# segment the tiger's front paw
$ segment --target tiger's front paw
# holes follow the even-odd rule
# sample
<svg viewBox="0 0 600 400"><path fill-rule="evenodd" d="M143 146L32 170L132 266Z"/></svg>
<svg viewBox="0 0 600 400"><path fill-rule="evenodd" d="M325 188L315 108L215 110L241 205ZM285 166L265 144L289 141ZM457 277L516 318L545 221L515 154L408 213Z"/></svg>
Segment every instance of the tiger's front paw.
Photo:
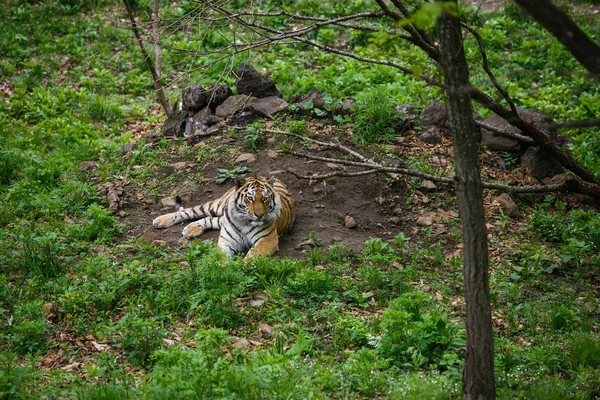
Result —
<svg viewBox="0 0 600 400"><path fill-rule="evenodd" d="M173 214L166 214L158 217L154 219L152 223L155 228L161 229L169 227L173 225L174 225L174 218Z"/></svg>
<svg viewBox="0 0 600 400"><path fill-rule="evenodd" d="M191 239L196 238L200 236L205 232L206 228L203 226L201 226L193 223L188 225L183 229L182 234L186 239Z"/></svg>

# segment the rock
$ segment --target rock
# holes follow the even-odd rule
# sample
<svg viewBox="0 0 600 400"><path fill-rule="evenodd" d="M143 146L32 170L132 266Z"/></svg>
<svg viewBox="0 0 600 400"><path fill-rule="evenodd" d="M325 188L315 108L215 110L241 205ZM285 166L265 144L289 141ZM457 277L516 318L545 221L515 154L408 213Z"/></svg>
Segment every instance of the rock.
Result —
<svg viewBox="0 0 600 400"><path fill-rule="evenodd" d="M249 163L253 163L257 160L257 156L255 154L251 153L243 153L236 158L235 162L238 163L244 162Z"/></svg>
<svg viewBox="0 0 600 400"><path fill-rule="evenodd" d="M273 96L282 97L273 80L260 74L259 72L247 63L242 63L238 66L237 73L238 78L236 82L236 88L239 95L247 95L262 98Z"/></svg>
<svg viewBox="0 0 600 400"><path fill-rule="evenodd" d="M442 126L446 124L448 117L448 112L445 106L438 100L437 100L425 108L421 116L421 124L423 127L430 126Z"/></svg>
<svg viewBox="0 0 600 400"><path fill-rule="evenodd" d="M234 348L245 350L249 348L250 348L251 344L250 343L247 339L243 338L235 342L233 345Z"/></svg>
<svg viewBox="0 0 600 400"><path fill-rule="evenodd" d="M168 243L164 240L160 240L156 239L158 240L153 240L151 243L151 245L159 247L160 246L166 246L167 244Z"/></svg>
<svg viewBox="0 0 600 400"><path fill-rule="evenodd" d="M499 204L500 208L504 214L512 218L520 217L520 213L518 205L516 204L508 194L504 193L492 199Z"/></svg>
<svg viewBox="0 0 600 400"><path fill-rule="evenodd" d="M357 225L357 224L353 217L346 215L344 221L344 226L347 228L351 229L356 227Z"/></svg>
<svg viewBox="0 0 600 400"><path fill-rule="evenodd" d="M206 107L199 111L193 116L194 126L194 131L198 130L197 123L200 123L206 126L212 126L224 120L220 117L219 117L214 114L209 106Z"/></svg>
<svg viewBox="0 0 600 400"><path fill-rule="evenodd" d="M432 144L441 144L443 141L443 130L439 127L434 125L425 127L419 137L419 139L425 143Z"/></svg>
<svg viewBox="0 0 600 400"><path fill-rule="evenodd" d="M177 203L176 198L176 196L171 196L169 197L168 197L161 199L161 205L164 207L175 207Z"/></svg>
<svg viewBox="0 0 600 400"><path fill-rule="evenodd" d="M431 225L438 220L440 216L437 213L433 212L422 212L421 216L418 217L417 222L416 220L417 225L425 226L429 226Z"/></svg>
<svg viewBox="0 0 600 400"><path fill-rule="evenodd" d="M411 126L414 126L417 119L418 115L414 108L411 104L400 104L394 107L394 111L399 114L403 121Z"/></svg>
<svg viewBox="0 0 600 400"><path fill-rule="evenodd" d="M159 237L158 233L150 230L148 231L147 231L141 236L139 240L144 243L146 244L150 244Z"/></svg>
<svg viewBox="0 0 600 400"><path fill-rule="evenodd" d="M134 150L137 148L137 144L135 143L127 143L129 144L122 145L121 148L121 152L124 153L124 154Z"/></svg>
<svg viewBox="0 0 600 400"><path fill-rule="evenodd" d="M177 162L170 165L171 168L176 169L183 169L189 166L189 165L187 162L183 161L179 162Z"/></svg>
<svg viewBox="0 0 600 400"><path fill-rule="evenodd" d="M552 177L565 171L560 163L560 162L551 156L544 150L537 147L529 147L521 157L521 160L524 165L528 167L534 177L540 180L548 177Z"/></svg>
<svg viewBox="0 0 600 400"><path fill-rule="evenodd" d="M325 267L322 265L316 265L314 268L315 271L321 271L325 270Z"/></svg>
<svg viewBox="0 0 600 400"><path fill-rule="evenodd" d="M216 107L224 102L226 98L230 97L233 93L230 87L225 85L221 86L222 85L211 84L206 89L199 85L194 85L187 87L182 90L182 109L192 114L208 106L214 111Z"/></svg>
<svg viewBox="0 0 600 400"><path fill-rule="evenodd" d="M255 101L249 106L250 110L262 116L266 117L270 117L284 111L288 110L288 103L282 99L276 96L270 96L268 97L262 98Z"/></svg>
<svg viewBox="0 0 600 400"><path fill-rule="evenodd" d="M215 115L221 118L228 118L240 111L247 109L251 103L257 100L257 98L243 94L241 95L228 97L223 103L216 108Z"/></svg>
<svg viewBox="0 0 600 400"><path fill-rule="evenodd" d="M401 222L401 218L399 217L391 217L387 219L389 222L395 225L399 225Z"/></svg>
<svg viewBox="0 0 600 400"><path fill-rule="evenodd" d="M306 95L302 96L296 95L291 97L290 102L296 106L301 113L306 114L311 114L314 108L325 109L327 106L323 99L322 93L317 89L313 87Z"/></svg>
<svg viewBox="0 0 600 400"><path fill-rule="evenodd" d="M210 95L208 102L208 105L214 113L217 106L221 104L229 97L233 95L232 89L226 85L222 85L210 84L207 89L207 90Z"/></svg>
<svg viewBox="0 0 600 400"><path fill-rule="evenodd" d="M424 180L420 183L420 187L426 190L427 191L432 191L437 189L437 187L432 181L428 180Z"/></svg>
<svg viewBox="0 0 600 400"><path fill-rule="evenodd" d="M182 109L185 111L192 111L201 109L205 107L208 103L208 95L206 90L202 86L198 85L192 85L183 89L182 90Z"/></svg>
<svg viewBox="0 0 600 400"><path fill-rule="evenodd" d="M126 217L127 215L127 213L123 210L122 210L118 212L118 216L122 218Z"/></svg>
<svg viewBox="0 0 600 400"><path fill-rule="evenodd" d="M262 336L268 337L272 336L273 332L272 327L266 324L262 324L259 328L259 331Z"/></svg>
<svg viewBox="0 0 600 400"><path fill-rule="evenodd" d="M484 128L480 128L481 136L481 145L485 146L489 149L494 151L517 152L521 149L521 141L496 133ZM494 114L484 120L486 124L505 131L517 134L521 134L521 131L509 124L506 120L495 114Z"/></svg>
<svg viewBox="0 0 600 400"><path fill-rule="evenodd" d="M517 111L520 117L527 122L528 122L543 130L547 133L554 139L558 138L557 137L557 131L555 126L555 122L551 118L544 114L540 112L533 110L526 109L517 107Z"/></svg>
<svg viewBox="0 0 600 400"><path fill-rule="evenodd" d="M255 308L261 307L265 302L265 300L261 299L250 300L250 305Z"/></svg>
<svg viewBox="0 0 600 400"><path fill-rule="evenodd" d="M163 136L173 137L177 137L182 136L185 129L185 125L188 117L187 111L180 110L172 113L167 119L163 125L161 129Z"/></svg>
<svg viewBox="0 0 600 400"><path fill-rule="evenodd" d="M85 161L78 164L79 169L86 170L95 170L97 167L97 163L93 161Z"/></svg>
<svg viewBox="0 0 600 400"><path fill-rule="evenodd" d="M336 114L347 115L351 113L351 110L356 101L357 100L351 97L348 97L342 101L342 103L335 106L335 112Z"/></svg>

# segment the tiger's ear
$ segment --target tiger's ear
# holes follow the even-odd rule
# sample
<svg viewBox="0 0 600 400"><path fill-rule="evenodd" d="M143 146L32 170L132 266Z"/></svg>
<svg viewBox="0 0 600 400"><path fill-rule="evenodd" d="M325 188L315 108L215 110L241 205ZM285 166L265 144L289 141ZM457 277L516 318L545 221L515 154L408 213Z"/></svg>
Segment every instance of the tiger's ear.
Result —
<svg viewBox="0 0 600 400"><path fill-rule="evenodd" d="M271 185L273 185L277 179L275 178L277 177L271 176L268 179L268 183Z"/></svg>
<svg viewBox="0 0 600 400"><path fill-rule="evenodd" d="M233 179L235 184L238 189L245 183L245 178L238 176L237 176Z"/></svg>

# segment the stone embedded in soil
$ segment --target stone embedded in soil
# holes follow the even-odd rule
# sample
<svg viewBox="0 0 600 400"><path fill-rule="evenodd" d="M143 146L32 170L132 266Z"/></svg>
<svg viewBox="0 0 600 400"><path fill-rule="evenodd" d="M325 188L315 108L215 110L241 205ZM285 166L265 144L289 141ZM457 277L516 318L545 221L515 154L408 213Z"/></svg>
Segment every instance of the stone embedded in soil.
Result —
<svg viewBox="0 0 600 400"><path fill-rule="evenodd" d="M255 154L251 153L245 153L238 156L235 161L237 163L245 162L248 163L252 163L256 162L257 158L257 157Z"/></svg>
<svg viewBox="0 0 600 400"><path fill-rule="evenodd" d="M159 237L158 233L157 233L153 231L149 230L150 231L146 231L140 238L141 241L146 244L150 244L151 243Z"/></svg>
<svg viewBox="0 0 600 400"><path fill-rule="evenodd" d="M442 125L446 123L448 118L448 112L445 106L438 100L437 100L425 108L421 116L421 126L429 126L434 125L438 126Z"/></svg>
<svg viewBox="0 0 600 400"><path fill-rule="evenodd" d="M347 228L351 229L356 227L357 225L357 224L353 217L346 215L344 221L344 226Z"/></svg>
<svg viewBox="0 0 600 400"><path fill-rule="evenodd" d="M161 205L164 207L175 207L177 203L176 198L176 196L171 196L169 197L168 197L161 199Z"/></svg>
<svg viewBox="0 0 600 400"><path fill-rule="evenodd" d="M401 222L401 218L399 217L390 217L392 218L388 218L388 221L393 224L395 225L399 225Z"/></svg>
<svg viewBox="0 0 600 400"><path fill-rule="evenodd" d="M265 303L265 300L260 299L257 299L250 301L250 305L255 308L260 307Z"/></svg>
<svg viewBox="0 0 600 400"><path fill-rule="evenodd" d="M435 126L426 126L423 130L419 137L422 142L430 144L441 144L443 141L443 132L442 128Z"/></svg>
<svg viewBox="0 0 600 400"><path fill-rule="evenodd" d="M244 350L250 348L251 346L250 342L247 339L243 338L241 339L240 339L233 344L234 349L235 348Z"/></svg>
<svg viewBox="0 0 600 400"><path fill-rule="evenodd" d="M437 189L437 187L432 181L428 180L424 180L420 183L420 187L428 191L432 191Z"/></svg>
<svg viewBox="0 0 600 400"><path fill-rule="evenodd" d="M78 167L83 170L93 170L97 168L97 163L93 161L85 161L78 164Z"/></svg>
<svg viewBox="0 0 600 400"><path fill-rule="evenodd" d="M166 246L167 244L168 243L164 240L160 240L156 239L151 242L151 245L156 246Z"/></svg>
<svg viewBox="0 0 600 400"><path fill-rule="evenodd" d="M438 213L432 212L423 212L421 216L419 216L416 222L417 225L424 226L431 226L439 217Z"/></svg>
<svg viewBox="0 0 600 400"><path fill-rule="evenodd" d="M548 177L552 177L556 175L565 172L560 162L553 157L544 150L537 147L529 147L521 157L521 160L526 167L528 167L534 177L541 180Z"/></svg>
<svg viewBox="0 0 600 400"><path fill-rule="evenodd" d="M262 336L268 337L272 336L273 332L273 331L272 327L266 324L262 324L259 328L259 332L260 332Z"/></svg>
<svg viewBox="0 0 600 400"><path fill-rule="evenodd" d="M189 166L187 162L183 161L179 162L177 162L170 165L172 168L177 169L183 169Z"/></svg>
<svg viewBox="0 0 600 400"><path fill-rule="evenodd" d="M519 206L516 204L508 194L504 193L492 199L499 204L500 208L504 214L514 218L520 216Z"/></svg>
<svg viewBox="0 0 600 400"><path fill-rule="evenodd" d="M325 269L326 268L322 265L316 265L314 268L315 271L321 271Z"/></svg>

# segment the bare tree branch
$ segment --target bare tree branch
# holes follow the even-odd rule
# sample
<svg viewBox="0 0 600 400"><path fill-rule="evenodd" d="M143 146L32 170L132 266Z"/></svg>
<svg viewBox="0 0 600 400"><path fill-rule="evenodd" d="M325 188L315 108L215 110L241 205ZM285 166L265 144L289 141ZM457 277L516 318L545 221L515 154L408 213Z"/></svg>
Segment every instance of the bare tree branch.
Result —
<svg viewBox="0 0 600 400"><path fill-rule="evenodd" d="M172 111L167 98L164 93L159 72L157 72L157 68L154 64L144 45L144 41L141 36L136 19L135 18L134 12L130 5L128 0L123 0L128 15L131 23L131 28L136 38L141 51L144 58L152 75L155 89L158 99L166 114L170 115Z"/></svg>
<svg viewBox="0 0 600 400"><path fill-rule="evenodd" d="M575 58L596 78L600 78L600 46L593 41L562 11L548 0L515 0L515 3L524 10L560 41Z"/></svg>
<svg viewBox="0 0 600 400"><path fill-rule="evenodd" d="M481 121L475 120L475 124L480 127L491 131L497 134L515 139L524 142L534 144L534 140L530 137L522 135L495 127L485 123Z"/></svg>
<svg viewBox="0 0 600 400"><path fill-rule="evenodd" d="M488 62L487 55L482 38L476 30L464 23L461 23L461 27L462 27L470 32L476 40L482 57L482 65L485 71L496 88L500 94L504 97L513 113L517 116L517 110L512 99L506 90L500 85L495 76L491 70Z"/></svg>

